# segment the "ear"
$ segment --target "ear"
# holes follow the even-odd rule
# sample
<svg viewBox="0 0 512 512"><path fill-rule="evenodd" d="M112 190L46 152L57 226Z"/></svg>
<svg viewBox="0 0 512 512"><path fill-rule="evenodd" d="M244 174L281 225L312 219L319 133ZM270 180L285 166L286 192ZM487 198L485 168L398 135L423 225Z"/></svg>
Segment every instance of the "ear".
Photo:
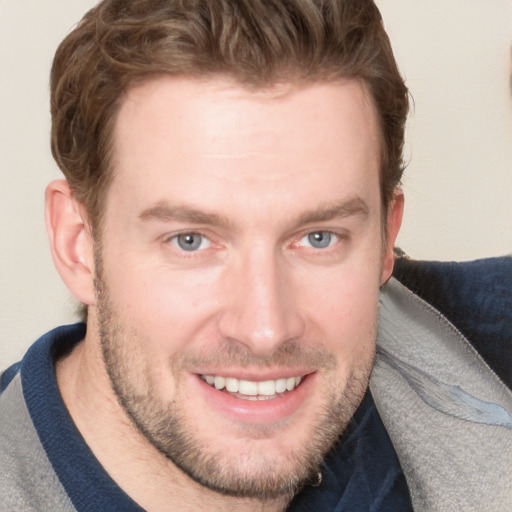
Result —
<svg viewBox="0 0 512 512"><path fill-rule="evenodd" d="M392 274L394 263L394 248L396 239L401 226L404 206L404 196L402 190L397 188L393 193L393 197L388 207L386 231L386 244L384 248L382 272L381 275L381 285L388 281Z"/></svg>
<svg viewBox="0 0 512 512"><path fill-rule="evenodd" d="M45 207L46 225L54 264L63 281L74 296L81 302L87 305L95 304L94 283L94 268L93 245L83 205L76 200L67 181L63 180L56 180L49 184L46 190Z"/></svg>

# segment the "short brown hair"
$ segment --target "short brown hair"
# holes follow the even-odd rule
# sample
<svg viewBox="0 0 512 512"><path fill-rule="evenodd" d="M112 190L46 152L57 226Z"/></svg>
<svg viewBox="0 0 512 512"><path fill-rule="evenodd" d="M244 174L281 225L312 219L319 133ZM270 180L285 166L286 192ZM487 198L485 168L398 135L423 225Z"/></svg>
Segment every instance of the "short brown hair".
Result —
<svg viewBox="0 0 512 512"><path fill-rule="evenodd" d="M372 97L379 119L381 135L381 194L385 213L393 191L400 181L403 169L402 155L405 123L408 110L408 92L399 73L377 6L371 0L104 0L89 12L59 46L54 59L51 75L52 154L68 181L76 198L85 205L93 228L100 225L104 198L111 180L111 140L116 117L123 95L130 86L157 75L191 76L226 75L249 87L268 87L278 82L295 81L314 82L347 79L362 80Z"/></svg>

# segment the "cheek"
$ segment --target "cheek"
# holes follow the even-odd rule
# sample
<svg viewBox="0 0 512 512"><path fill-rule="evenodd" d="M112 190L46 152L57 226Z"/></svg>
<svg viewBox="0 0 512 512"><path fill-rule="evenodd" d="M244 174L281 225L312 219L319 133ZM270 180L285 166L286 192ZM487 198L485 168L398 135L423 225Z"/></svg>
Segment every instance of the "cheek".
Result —
<svg viewBox="0 0 512 512"><path fill-rule="evenodd" d="M182 272L173 272L166 270L151 268L138 263L114 270L108 278L111 298L124 326L129 327L136 335L149 341L155 350L176 351L189 342L205 329L215 311L215 277L202 271Z"/></svg>
<svg viewBox="0 0 512 512"><path fill-rule="evenodd" d="M329 330L332 336L337 334L347 341L354 340L363 340L374 334L377 316L378 306L378 291L362 290L357 287L351 287L349 282L345 281L342 289L331 290L323 296L320 308L317 308L317 316L322 319L319 323Z"/></svg>
<svg viewBox="0 0 512 512"><path fill-rule="evenodd" d="M350 358L359 357L361 353L367 353L375 345L379 295L379 266L374 263L367 262L367 265L347 265L330 274L323 279L323 286L313 288L308 298L308 314L312 327L321 333L322 338L329 344L332 349L345 355Z"/></svg>

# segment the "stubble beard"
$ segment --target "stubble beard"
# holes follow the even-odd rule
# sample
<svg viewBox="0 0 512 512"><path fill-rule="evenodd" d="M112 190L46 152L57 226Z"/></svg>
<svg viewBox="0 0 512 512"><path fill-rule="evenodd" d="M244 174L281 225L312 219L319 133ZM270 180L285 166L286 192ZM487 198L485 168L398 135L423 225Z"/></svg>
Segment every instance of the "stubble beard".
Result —
<svg viewBox="0 0 512 512"><path fill-rule="evenodd" d="M344 389L340 391L331 386L322 407L310 425L307 440L281 458L286 460L284 464L276 465L275 457L258 448L254 437L266 437L265 426L254 425L249 448L242 454L226 455L226 450L217 448L212 442L196 435L182 404L178 399L163 403L157 399L158 391L154 387L148 371L136 366L136 357L131 359L126 347L143 346L144 341L131 334L122 325L111 300L102 272L101 258L97 256L95 281L97 300L98 324L103 360L110 379L111 386L120 404L139 432L164 456L196 482L207 488L223 495L244 498L254 498L264 501L284 498L289 501L306 483L316 480L324 458L350 422L366 391L373 362L373 353L364 358L357 367L352 369ZM233 356L233 346L226 354L226 363L233 364L233 357L240 363L249 364L252 355ZM289 356L290 350L286 348L266 365L270 366ZM319 357L325 359L325 366L336 363L334 355L322 353ZM172 365L174 371L183 363L177 359ZM295 358L309 357L298 354Z"/></svg>

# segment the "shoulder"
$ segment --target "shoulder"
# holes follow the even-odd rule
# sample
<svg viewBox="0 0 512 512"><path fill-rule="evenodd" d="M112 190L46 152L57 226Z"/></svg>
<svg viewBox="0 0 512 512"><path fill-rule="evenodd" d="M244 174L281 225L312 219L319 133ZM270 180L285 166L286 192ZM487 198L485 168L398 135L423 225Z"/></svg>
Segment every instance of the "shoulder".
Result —
<svg viewBox="0 0 512 512"><path fill-rule="evenodd" d="M20 361L12 365L0 374L0 395L4 391L15 376L19 372L21 365Z"/></svg>
<svg viewBox="0 0 512 512"><path fill-rule="evenodd" d="M86 328L80 324L74 326L65 326L54 330L38 339L29 349L21 362L11 366L0 375L0 493L2 504L10 510L22 510L28 512L46 510L65 512L76 511L61 483L47 454L50 439L55 438L54 443L60 444L62 440L57 423L57 414L60 409L54 404L60 400L54 373L54 358L56 354L68 349L82 338ZM43 427L52 434L45 438L41 435Z"/></svg>
<svg viewBox="0 0 512 512"><path fill-rule="evenodd" d="M396 259L394 273L396 279L439 311L464 335L509 388L512 388L512 256L496 257L463 262L420 261L401 256Z"/></svg>
<svg viewBox="0 0 512 512"><path fill-rule="evenodd" d="M62 512L74 512L75 510L52 468L29 415L24 398L20 374L16 371L11 376L0 397L0 496L2 496L2 504L12 510L31 512L46 510L52 510Z"/></svg>

